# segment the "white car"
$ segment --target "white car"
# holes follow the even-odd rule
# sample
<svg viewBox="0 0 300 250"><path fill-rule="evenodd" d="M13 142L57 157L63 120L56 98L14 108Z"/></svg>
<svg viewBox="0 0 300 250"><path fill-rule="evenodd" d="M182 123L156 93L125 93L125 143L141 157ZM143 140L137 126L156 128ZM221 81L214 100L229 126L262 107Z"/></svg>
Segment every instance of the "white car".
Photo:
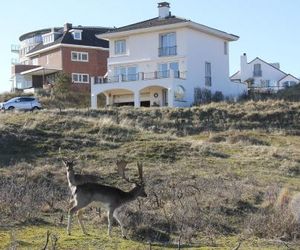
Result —
<svg viewBox="0 0 300 250"><path fill-rule="evenodd" d="M36 97L22 96L24 97L16 97L4 102L0 103L0 109L5 110L11 110L15 109L26 110L34 110L41 109L42 106Z"/></svg>

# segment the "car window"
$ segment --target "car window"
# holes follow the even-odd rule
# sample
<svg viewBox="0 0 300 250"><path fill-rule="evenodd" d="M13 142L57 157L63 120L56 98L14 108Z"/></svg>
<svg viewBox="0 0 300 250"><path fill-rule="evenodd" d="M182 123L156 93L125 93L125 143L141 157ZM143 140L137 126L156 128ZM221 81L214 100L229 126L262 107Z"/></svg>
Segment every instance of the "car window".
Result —
<svg viewBox="0 0 300 250"><path fill-rule="evenodd" d="M21 100L19 101L24 102L30 102L34 100L34 98L26 97L24 97L19 99Z"/></svg>

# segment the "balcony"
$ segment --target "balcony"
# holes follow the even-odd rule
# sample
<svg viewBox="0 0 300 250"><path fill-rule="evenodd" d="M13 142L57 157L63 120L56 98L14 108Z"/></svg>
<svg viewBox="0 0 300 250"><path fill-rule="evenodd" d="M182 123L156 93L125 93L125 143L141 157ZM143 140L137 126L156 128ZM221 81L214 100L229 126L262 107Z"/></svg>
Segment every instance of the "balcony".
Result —
<svg viewBox="0 0 300 250"><path fill-rule="evenodd" d="M11 58L11 64L14 65L20 64L20 60L17 58Z"/></svg>
<svg viewBox="0 0 300 250"><path fill-rule="evenodd" d="M95 80L95 84L115 83L126 82L130 82L143 81L152 80L163 79L172 78L185 80L186 78L186 72L176 71L171 70L168 70L164 71L146 72L142 72L135 74L124 75L112 76L107 77L109 78L100 77L96 77Z"/></svg>
<svg viewBox="0 0 300 250"><path fill-rule="evenodd" d="M158 51L159 57L168 56L176 56L177 54L177 46L173 46L171 47L162 47L158 49Z"/></svg>
<svg viewBox="0 0 300 250"><path fill-rule="evenodd" d="M15 53L19 53L20 49L20 45L18 45L12 44L11 47L11 52Z"/></svg>

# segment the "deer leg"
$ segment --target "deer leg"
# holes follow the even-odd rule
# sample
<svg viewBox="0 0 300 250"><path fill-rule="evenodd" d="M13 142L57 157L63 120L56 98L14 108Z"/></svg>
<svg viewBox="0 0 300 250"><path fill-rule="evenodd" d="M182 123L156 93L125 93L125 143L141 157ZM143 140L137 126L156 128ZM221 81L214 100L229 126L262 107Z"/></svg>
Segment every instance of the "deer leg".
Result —
<svg viewBox="0 0 300 250"><path fill-rule="evenodd" d="M81 209L88 205L88 202L82 202L79 204L78 205L78 201L76 197L74 197L74 204L72 208L70 210L69 208L68 216L68 220L67 231L68 235L71 235L71 226L73 214L74 214ZM80 219L78 218L80 225ZM80 215L79 216L80 218Z"/></svg>
<svg viewBox="0 0 300 250"><path fill-rule="evenodd" d="M78 210L77 214L78 220L79 223L83 233L86 234L88 233L86 231L84 225L82 221L82 216L83 210Z"/></svg>
<svg viewBox="0 0 300 250"><path fill-rule="evenodd" d="M69 208L68 216L68 220L67 231L68 235L71 235L71 229L72 217L75 212L79 210L78 209L77 206L73 206L70 210Z"/></svg>
<svg viewBox="0 0 300 250"><path fill-rule="evenodd" d="M114 212L113 216L117 221L120 226L121 230L122 237L125 239L127 239L127 238L124 232L124 228L122 223L117 214L115 213Z"/></svg>
<svg viewBox="0 0 300 250"><path fill-rule="evenodd" d="M73 198L74 197L72 197L69 202L68 207L67 205L68 210L72 208L74 206L75 202Z"/></svg>
<svg viewBox="0 0 300 250"><path fill-rule="evenodd" d="M111 238L111 231L113 220L113 210L109 210L107 215L108 217L108 234Z"/></svg>

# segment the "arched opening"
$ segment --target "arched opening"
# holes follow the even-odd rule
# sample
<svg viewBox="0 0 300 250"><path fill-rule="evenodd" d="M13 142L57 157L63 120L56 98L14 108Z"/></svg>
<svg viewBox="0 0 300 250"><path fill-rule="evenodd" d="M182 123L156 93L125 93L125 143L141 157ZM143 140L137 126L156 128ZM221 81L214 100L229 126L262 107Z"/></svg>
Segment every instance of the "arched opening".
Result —
<svg viewBox="0 0 300 250"><path fill-rule="evenodd" d="M149 86L140 90L140 92L141 106L150 107L159 107L168 106L168 89L164 87L155 85L153 86Z"/></svg>
<svg viewBox="0 0 300 250"><path fill-rule="evenodd" d="M107 90L97 95L97 99L98 105L96 106L100 107L117 106L115 107L128 106L134 106L134 94L132 91L125 89L110 89L112 90Z"/></svg>

